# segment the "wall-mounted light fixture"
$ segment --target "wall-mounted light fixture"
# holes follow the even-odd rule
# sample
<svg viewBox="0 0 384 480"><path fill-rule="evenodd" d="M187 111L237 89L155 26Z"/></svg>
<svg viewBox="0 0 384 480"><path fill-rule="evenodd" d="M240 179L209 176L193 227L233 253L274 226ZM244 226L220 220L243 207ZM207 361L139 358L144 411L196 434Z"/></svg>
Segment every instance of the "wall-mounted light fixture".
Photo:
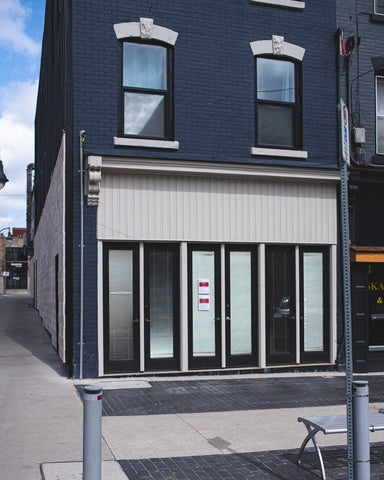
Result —
<svg viewBox="0 0 384 480"><path fill-rule="evenodd" d="M3 231L8 229L8 232L7 237L6 237L9 242L12 241L12 237L13 239L11 232L11 227L5 227L1 229L0 228L0 233L3 232Z"/></svg>

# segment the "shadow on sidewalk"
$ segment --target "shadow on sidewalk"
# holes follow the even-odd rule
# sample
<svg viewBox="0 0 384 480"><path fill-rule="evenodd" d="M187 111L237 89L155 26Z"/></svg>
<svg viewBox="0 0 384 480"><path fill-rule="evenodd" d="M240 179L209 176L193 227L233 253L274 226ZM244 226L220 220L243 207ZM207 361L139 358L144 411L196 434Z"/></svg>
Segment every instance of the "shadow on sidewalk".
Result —
<svg viewBox="0 0 384 480"><path fill-rule="evenodd" d="M49 333L43 325L37 311L35 310L29 297L5 296L0 296L0 308L2 313L0 319L0 331L7 337L54 370L60 377L68 377L67 367L63 364L51 342L51 337ZM10 342L6 347L8 351L8 355L17 357L24 353Z"/></svg>

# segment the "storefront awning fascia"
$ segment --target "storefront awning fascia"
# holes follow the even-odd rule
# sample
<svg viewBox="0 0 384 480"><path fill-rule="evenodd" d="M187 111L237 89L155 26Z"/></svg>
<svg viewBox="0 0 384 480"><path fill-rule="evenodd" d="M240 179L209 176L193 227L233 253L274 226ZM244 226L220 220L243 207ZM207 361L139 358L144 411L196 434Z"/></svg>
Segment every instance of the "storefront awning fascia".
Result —
<svg viewBox="0 0 384 480"><path fill-rule="evenodd" d="M350 247L350 259L351 263L384 263L384 247L359 247L353 246L355 247Z"/></svg>

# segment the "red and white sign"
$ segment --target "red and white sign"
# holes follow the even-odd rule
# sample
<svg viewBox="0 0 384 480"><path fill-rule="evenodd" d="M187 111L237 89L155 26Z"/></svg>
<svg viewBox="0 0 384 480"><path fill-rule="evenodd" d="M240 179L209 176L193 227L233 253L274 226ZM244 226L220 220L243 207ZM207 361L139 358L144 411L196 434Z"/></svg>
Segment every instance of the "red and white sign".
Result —
<svg viewBox="0 0 384 480"><path fill-rule="evenodd" d="M208 295L199 295L199 308L198 306L199 311L209 311L210 309L210 296Z"/></svg>
<svg viewBox="0 0 384 480"><path fill-rule="evenodd" d="M198 284L198 291L199 295L209 295L210 293L210 283L209 279L199 279Z"/></svg>

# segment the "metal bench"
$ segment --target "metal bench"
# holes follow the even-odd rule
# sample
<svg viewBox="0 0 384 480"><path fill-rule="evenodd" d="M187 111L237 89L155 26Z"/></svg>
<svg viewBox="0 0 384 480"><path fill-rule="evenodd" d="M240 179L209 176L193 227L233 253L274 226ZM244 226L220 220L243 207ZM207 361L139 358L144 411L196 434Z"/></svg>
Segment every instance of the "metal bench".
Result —
<svg viewBox="0 0 384 480"><path fill-rule="evenodd" d="M326 480L324 464L319 444L316 438L316 434L320 431L327 435L328 434L347 433L347 419L346 415L337 415L333 416L298 417L298 421L303 423L307 429L308 433L301 446L297 461L298 464L301 464L301 458L304 450L308 442L312 440L314 446L317 454L321 470L322 479ZM384 417L383 413L369 413L369 430L372 432L384 430Z"/></svg>

